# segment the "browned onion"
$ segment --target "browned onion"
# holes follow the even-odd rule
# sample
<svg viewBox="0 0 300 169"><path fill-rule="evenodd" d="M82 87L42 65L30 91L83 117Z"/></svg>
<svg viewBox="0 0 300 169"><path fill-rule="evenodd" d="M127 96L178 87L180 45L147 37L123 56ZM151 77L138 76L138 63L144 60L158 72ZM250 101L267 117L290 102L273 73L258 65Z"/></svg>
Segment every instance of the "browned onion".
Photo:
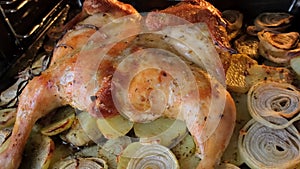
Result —
<svg viewBox="0 0 300 169"><path fill-rule="evenodd" d="M293 15L283 12L264 12L257 16L254 21L254 26L251 26L247 27L247 33L251 34L252 35L256 35L258 31L267 30L277 31L281 32L285 30L292 25L291 24L291 23L293 19Z"/></svg>
<svg viewBox="0 0 300 169"><path fill-rule="evenodd" d="M299 33L297 32L282 33L266 31L263 31L258 33L258 37L260 41L259 48L259 52L262 56L271 61L277 63L286 63L292 58L296 56L300 55Z"/></svg>
<svg viewBox="0 0 300 169"><path fill-rule="evenodd" d="M300 161L300 139L299 134L297 130L294 125L288 127L283 129L276 129L270 128L252 119L247 123L241 131L239 137L238 144L239 152L241 156L244 161L250 168L269 169L295 168L295 167ZM275 120L272 122L277 122L282 120L277 119Z"/></svg>
<svg viewBox="0 0 300 169"><path fill-rule="evenodd" d="M227 24L227 29L229 40L230 40L236 37L239 33L242 27L243 23L243 14L240 12L236 10L226 10L222 12L223 17L225 20Z"/></svg>

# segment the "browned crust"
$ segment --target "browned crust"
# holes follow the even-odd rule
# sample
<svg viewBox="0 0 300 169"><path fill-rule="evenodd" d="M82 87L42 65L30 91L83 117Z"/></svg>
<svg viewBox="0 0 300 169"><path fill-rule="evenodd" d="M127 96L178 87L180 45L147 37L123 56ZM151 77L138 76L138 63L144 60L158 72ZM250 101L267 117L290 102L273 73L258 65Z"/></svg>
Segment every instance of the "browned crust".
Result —
<svg viewBox="0 0 300 169"><path fill-rule="evenodd" d="M120 17L133 14L137 14L138 12L134 7L129 4L125 4L125 3L114 0L85 0L83 4L83 8L81 12L78 14L72 19L64 26L63 30L66 31L72 28L79 22L83 20L90 15L92 15L98 13L109 13L116 17Z"/></svg>
<svg viewBox="0 0 300 169"><path fill-rule="evenodd" d="M86 13L90 15L97 13L104 12L104 13L107 12L111 13L115 16L124 16L138 13L135 8L128 4L114 0L85 0L83 6L83 8Z"/></svg>
<svg viewBox="0 0 300 169"><path fill-rule="evenodd" d="M203 22L207 24L215 42L221 47L224 47L230 49L230 46L226 30L226 23L223 19L219 10L214 7L214 6L207 2L202 0L195 0L193 1L185 2L181 2L178 4L174 6L169 7L163 10L157 11L158 12L175 15L188 21L192 23ZM155 22L155 18L154 17L153 22ZM151 17L151 13L149 16ZM150 19L149 17L146 19ZM165 23L168 24L170 23Z"/></svg>

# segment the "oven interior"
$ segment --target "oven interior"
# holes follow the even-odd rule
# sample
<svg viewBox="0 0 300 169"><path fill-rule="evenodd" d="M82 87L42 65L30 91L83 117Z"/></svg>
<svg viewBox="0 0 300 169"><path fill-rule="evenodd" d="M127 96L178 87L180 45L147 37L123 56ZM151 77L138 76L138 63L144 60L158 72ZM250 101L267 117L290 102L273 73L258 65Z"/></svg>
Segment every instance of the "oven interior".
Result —
<svg viewBox="0 0 300 169"><path fill-rule="evenodd" d="M50 58L56 42L58 41L63 33L59 28L81 11L82 4L83 0L53 0L49 1L41 0L0 0L0 71L0 93L13 84L17 79L18 74L33 63L36 60L43 56ZM229 9L233 9L241 11L244 15L244 23L253 24L253 19L259 14L263 12L271 12L282 11L292 13L295 17L293 25L291 29L298 32L300 31L300 22L298 22L300 15L299 9L300 3L298 0L288 0L284 1L272 0L254 0L250 1L242 0L209 0L214 5L221 11ZM139 12L145 12L158 9L162 9L179 2L179 0L154 0L150 1L138 0L122 0L123 2L132 4Z"/></svg>
<svg viewBox="0 0 300 169"><path fill-rule="evenodd" d="M54 29L65 23L76 14L80 12L82 4L82 0L54 0L50 1L38 0L0 0L0 40L0 92L4 90L14 83L19 72L23 70L31 64L34 60L42 55L46 55L50 56L56 41L57 41L62 34L52 35L49 34L49 29ZM245 22L251 23L253 20L259 13L269 11L283 11L291 13L295 15L295 21L299 20L299 8L300 3L296 0L288 0L284 1L272 0L255 0L251 1L241 0L228 0L224 1L214 0L209 1L221 11L228 9L235 9L244 13L244 18ZM132 4L137 10L142 12L165 8L168 6L173 5L179 2L179 0L155 0L151 1L135 0L123 0L123 2ZM300 24L299 22L294 22L292 29L299 32Z"/></svg>

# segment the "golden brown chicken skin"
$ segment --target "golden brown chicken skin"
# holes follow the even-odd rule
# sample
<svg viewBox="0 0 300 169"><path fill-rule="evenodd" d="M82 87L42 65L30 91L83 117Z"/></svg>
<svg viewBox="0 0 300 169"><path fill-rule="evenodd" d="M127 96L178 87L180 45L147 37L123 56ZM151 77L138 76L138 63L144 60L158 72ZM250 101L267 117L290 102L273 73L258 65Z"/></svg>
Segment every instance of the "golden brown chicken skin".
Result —
<svg viewBox="0 0 300 169"><path fill-rule="evenodd" d="M116 86L113 85L113 76L119 65L128 54L150 47L137 40L138 36L131 37L110 46L110 44L101 44L107 39L105 32L100 32L96 41L99 47L93 47L89 50L81 50L85 43L89 41L89 36L95 36L94 29L84 28L84 30L74 30L80 32L66 34L64 38L60 41L57 49L54 52L55 57L48 69L39 76L32 79L28 84L20 96L16 121L13 130L8 146L4 151L0 153L0 160L1 168L10 169L18 168L21 162L23 150L32 128L37 120L56 108L65 105L70 105L75 108L88 112L94 116L99 118L103 118L124 112L119 112L113 99L113 95L112 91ZM170 90L176 83L176 79L171 77L165 72L151 69L147 71L140 72L132 81L129 87L130 99L137 109L143 110L149 107L149 100L139 99L143 95L149 98L150 92L146 90L153 90L158 86L165 84L159 89L167 95L175 98L166 100L166 104L172 109L163 112L160 116L164 116L172 118L177 118L185 121L189 130L192 135L202 157L198 169L204 169L215 168L219 161L229 141L234 128L236 111L234 103L230 95L222 85L197 66L181 56L180 58L189 66L192 74L195 78L195 88L190 89L196 93L191 93L186 102L194 102L199 100L200 109L199 113L191 114L178 114L181 105L182 97L179 92ZM131 14L137 14L136 10L130 6L117 1L101 0L87 0L84 4L84 14L80 14L80 17L90 14L95 15L99 13L107 13L115 18ZM167 45L160 45L167 42L162 40L158 42L156 47L168 50L173 48ZM104 50L108 45L110 49L100 63L98 57ZM211 108L212 101L214 98L218 104L224 101L224 106ZM73 47L65 50L58 48L66 44ZM214 121L205 120L210 117L214 118L218 121L217 126ZM140 28L129 30L128 34L132 34ZM137 118L132 121L142 121L148 117L141 119ZM142 90L138 93L135 93L136 89ZM146 114L141 114L140 118L148 115ZM147 78L154 83L149 84ZM206 128L202 127L209 123ZM192 106L187 109L194 109ZM126 30L126 26L121 28ZM148 41L152 42L151 37ZM136 64L137 67L142 65ZM101 27L100 23L97 27Z"/></svg>
<svg viewBox="0 0 300 169"><path fill-rule="evenodd" d="M221 17L221 12L208 2L203 0L194 0L190 1L185 1L181 2L174 6L169 7L163 10L162 10L156 12L170 14L177 16L186 20L192 23L194 23L203 22L207 24L214 40L216 44L220 46L221 47L230 49L230 46L226 30L226 24L225 20ZM157 18L151 18L156 16L150 13L147 18L149 21L149 26L153 29L159 29L167 25L171 25L174 24L172 20L167 20L169 21L164 20L164 22L159 25L155 22L157 22ZM153 22L150 20L154 20Z"/></svg>

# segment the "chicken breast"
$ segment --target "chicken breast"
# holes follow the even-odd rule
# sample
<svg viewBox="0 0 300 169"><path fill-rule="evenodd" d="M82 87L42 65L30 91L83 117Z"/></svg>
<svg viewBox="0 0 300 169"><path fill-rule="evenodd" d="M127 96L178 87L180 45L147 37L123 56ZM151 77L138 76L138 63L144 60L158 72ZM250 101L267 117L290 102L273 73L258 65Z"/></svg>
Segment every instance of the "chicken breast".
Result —
<svg viewBox="0 0 300 169"><path fill-rule="evenodd" d="M178 3L178 4L159 11L150 12L147 16L146 21L148 27L152 30L159 30L167 26L174 25L190 23L205 23L208 27L214 43L223 63L223 67L226 71L230 64L230 53L237 53L231 47L228 36L226 30L227 25L225 20L221 17L221 12L208 2L203 0L193 0L189 1L185 1Z"/></svg>

